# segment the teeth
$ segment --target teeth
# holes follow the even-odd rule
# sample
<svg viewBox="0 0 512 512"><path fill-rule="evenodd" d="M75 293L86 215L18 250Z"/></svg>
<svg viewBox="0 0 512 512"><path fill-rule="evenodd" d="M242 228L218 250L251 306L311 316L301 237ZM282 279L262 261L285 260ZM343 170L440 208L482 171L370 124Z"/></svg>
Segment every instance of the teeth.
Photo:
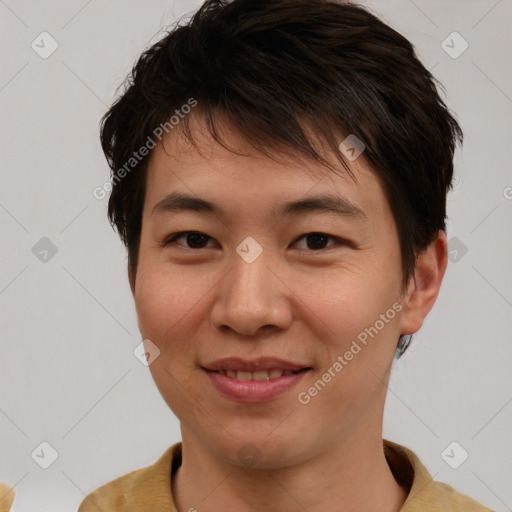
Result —
<svg viewBox="0 0 512 512"><path fill-rule="evenodd" d="M252 380L268 380L269 378L269 372L265 370L261 371L259 371L252 373Z"/></svg>
<svg viewBox="0 0 512 512"><path fill-rule="evenodd" d="M269 370L269 378L274 379L280 377L284 373L282 370L278 369L273 369Z"/></svg>
<svg viewBox="0 0 512 512"><path fill-rule="evenodd" d="M292 370L271 369L267 370L262 370L254 372L241 371L230 370L222 370L218 372L230 378L242 381L256 380L254 381L274 379L284 376L290 375L294 373Z"/></svg>

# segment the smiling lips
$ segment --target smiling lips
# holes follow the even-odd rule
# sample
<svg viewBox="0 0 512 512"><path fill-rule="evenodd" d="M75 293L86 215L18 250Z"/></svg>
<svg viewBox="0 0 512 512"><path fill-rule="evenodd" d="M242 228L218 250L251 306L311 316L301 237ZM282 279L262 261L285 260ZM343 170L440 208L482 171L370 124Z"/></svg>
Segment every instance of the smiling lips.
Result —
<svg viewBox="0 0 512 512"><path fill-rule="evenodd" d="M217 371L217 372L230 378L235 379L242 381L247 381L252 380L256 381L265 380L269 380L278 378L284 375L290 375L297 372L289 370L284 370L275 368L273 369L261 370L254 372L232 370L230 369Z"/></svg>
<svg viewBox="0 0 512 512"><path fill-rule="evenodd" d="M263 402L275 398L294 386L311 367L306 366L275 358L261 358L251 361L246 361L239 358L227 358L215 361L202 367L206 371L216 388L225 396L232 400L239 402Z"/></svg>

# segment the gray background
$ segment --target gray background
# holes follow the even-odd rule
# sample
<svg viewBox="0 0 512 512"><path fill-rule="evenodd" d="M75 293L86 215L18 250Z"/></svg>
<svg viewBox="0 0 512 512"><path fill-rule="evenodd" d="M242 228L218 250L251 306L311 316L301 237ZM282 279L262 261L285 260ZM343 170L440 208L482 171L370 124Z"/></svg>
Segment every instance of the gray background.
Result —
<svg viewBox="0 0 512 512"><path fill-rule="evenodd" d="M153 462L171 444L180 439L178 423L158 393L147 368L132 353L141 341L126 275L126 252L106 220L106 200L95 200L91 190L108 180L108 169L98 143L98 123L116 89L144 47L159 38L159 31L185 12L196 9L200 2L74 0L65 2L0 0L0 37L2 52L0 75L1 138L0 224L1 228L0 274L1 342L0 373L0 480L16 488L15 512L75 510L87 493L116 477ZM465 129L465 148L456 154L456 186L449 198L449 237L452 256L438 301L408 353L396 365L391 379L385 416L385 437L414 449L436 480L445 481L497 511L512 510L511 469L512 449L511 320L512 306L512 187L511 158L512 125L511 0L478 0L468 1L376 0L364 3L413 42L423 62L446 87L446 99ZM468 460L453 470L440 455L455 440L470 454ZM60 46L45 60L30 46L43 30L49 32ZM455 30L470 44L458 59L448 55L440 44ZM58 452L58 459L46 470L39 466L52 454L45 441ZM57 247L56 255L44 254L46 236ZM448 41L452 52L460 50L461 40ZM458 448L449 454L456 460L461 452Z"/></svg>

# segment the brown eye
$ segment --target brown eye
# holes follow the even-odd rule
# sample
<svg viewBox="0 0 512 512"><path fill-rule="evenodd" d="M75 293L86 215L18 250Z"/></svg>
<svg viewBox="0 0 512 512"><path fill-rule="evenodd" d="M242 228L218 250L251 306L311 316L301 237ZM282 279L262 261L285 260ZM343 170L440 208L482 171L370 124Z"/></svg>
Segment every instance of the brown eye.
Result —
<svg viewBox="0 0 512 512"><path fill-rule="evenodd" d="M329 239L333 240L338 243L343 243L342 239L323 233L315 232L313 233L308 233L301 236L295 243L296 243L300 240L305 239L306 241L306 247L299 247L299 249L306 249L315 251L325 249L330 249L333 245L326 247Z"/></svg>
<svg viewBox="0 0 512 512"><path fill-rule="evenodd" d="M205 248L207 243L211 238L209 236L199 232L189 231L185 231L176 234L171 237L164 242L164 246L170 245L177 240L184 238L185 240L185 248L198 249ZM177 244L183 247L183 244L179 243Z"/></svg>

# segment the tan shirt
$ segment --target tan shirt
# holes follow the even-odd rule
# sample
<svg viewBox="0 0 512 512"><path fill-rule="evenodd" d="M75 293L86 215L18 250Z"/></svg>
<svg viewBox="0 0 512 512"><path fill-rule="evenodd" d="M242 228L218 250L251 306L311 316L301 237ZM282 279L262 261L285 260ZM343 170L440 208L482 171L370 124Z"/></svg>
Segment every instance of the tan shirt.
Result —
<svg viewBox="0 0 512 512"><path fill-rule="evenodd" d="M86 497L80 506L78 512L149 512L177 512L172 494L171 485L172 476L181 463L181 443L177 443L167 449L164 453L153 465L131 472L100 487ZM435 482L427 470L411 450L384 439L384 449L387 461L397 481L409 491L407 499L399 512L494 512L487 508L443 483Z"/></svg>
<svg viewBox="0 0 512 512"><path fill-rule="evenodd" d="M8 512L11 506L14 499L14 490L10 487L0 482L0 512Z"/></svg>

